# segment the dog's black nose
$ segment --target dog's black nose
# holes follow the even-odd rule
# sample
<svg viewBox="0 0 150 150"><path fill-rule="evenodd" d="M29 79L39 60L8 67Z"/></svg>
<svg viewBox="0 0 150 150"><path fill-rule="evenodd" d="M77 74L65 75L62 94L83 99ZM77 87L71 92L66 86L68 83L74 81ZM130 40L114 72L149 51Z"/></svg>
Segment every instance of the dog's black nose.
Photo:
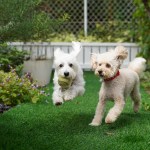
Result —
<svg viewBox="0 0 150 150"><path fill-rule="evenodd" d="M99 75L102 75L102 71L98 71Z"/></svg>
<svg viewBox="0 0 150 150"><path fill-rule="evenodd" d="M69 72L64 72L65 77L69 76Z"/></svg>
<svg viewBox="0 0 150 150"><path fill-rule="evenodd" d="M100 77L101 77L105 76L103 75L103 71L98 71Z"/></svg>

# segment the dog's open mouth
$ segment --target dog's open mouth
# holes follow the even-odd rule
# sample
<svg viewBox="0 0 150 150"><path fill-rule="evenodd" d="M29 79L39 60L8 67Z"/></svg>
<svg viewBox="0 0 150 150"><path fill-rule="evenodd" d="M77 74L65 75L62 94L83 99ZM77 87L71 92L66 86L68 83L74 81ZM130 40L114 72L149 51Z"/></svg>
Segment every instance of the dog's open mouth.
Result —
<svg viewBox="0 0 150 150"><path fill-rule="evenodd" d="M104 75L102 74L98 75L101 77L104 77Z"/></svg>

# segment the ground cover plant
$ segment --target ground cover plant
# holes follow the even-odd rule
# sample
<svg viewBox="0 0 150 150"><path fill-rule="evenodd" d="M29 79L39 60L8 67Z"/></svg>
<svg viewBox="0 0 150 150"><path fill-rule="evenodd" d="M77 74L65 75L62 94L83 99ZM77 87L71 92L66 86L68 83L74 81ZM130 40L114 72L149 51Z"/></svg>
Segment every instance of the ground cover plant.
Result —
<svg viewBox="0 0 150 150"><path fill-rule="evenodd" d="M96 150L100 149L103 150L130 150L128 149L137 150L147 150L150 146L150 112L145 110L144 107L141 108L140 113L137 114L133 113L131 101L129 99L122 114L114 124L108 125L103 122L101 126L97 127L93 127L88 125L91 121L93 117L97 103L98 99L98 92L100 87L99 78L96 77L93 72L85 72L84 75L86 82L86 91L84 96L76 98L76 99L70 102L66 102L61 106L57 107L52 104L51 96L53 85L51 82L49 86L50 94L46 102L44 99L41 103L33 104L29 103L20 105L0 115L0 149L4 149L27 150L39 149L48 150ZM143 87L141 87L142 101L149 103L150 101L150 97ZM108 102L106 109L106 112L113 104L112 102Z"/></svg>
<svg viewBox="0 0 150 150"><path fill-rule="evenodd" d="M27 73L21 77L18 76L15 69L11 68L10 72L5 72L0 70L0 104L3 104L9 106L15 106L22 103L28 102L37 103L42 98L46 97L45 92L38 89L39 87L35 80L34 82L32 79L30 73Z"/></svg>

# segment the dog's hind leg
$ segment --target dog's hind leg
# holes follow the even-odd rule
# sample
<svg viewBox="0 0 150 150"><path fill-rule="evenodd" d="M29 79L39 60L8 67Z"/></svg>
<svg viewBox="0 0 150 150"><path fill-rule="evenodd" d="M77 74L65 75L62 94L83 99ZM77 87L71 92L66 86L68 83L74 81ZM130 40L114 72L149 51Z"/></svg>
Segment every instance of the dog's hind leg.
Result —
<svg viewBox="0 0 150 150"><path fill-rule="evenodd" d="M133 90L130 95L133 102L133 108L134 112L138 112L138 111L140 107L141 100L141 96L139 90L139 85L137 82Z"/></svg>

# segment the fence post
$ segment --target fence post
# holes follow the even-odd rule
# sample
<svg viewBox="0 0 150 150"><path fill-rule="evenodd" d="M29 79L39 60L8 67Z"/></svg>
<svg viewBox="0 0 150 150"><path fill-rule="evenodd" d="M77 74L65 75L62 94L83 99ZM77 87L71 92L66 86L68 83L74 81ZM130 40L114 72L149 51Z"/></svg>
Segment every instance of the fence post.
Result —
<svg viewBox="0 0 150 150"><path fill-rule="evenodd" d="M87 5L87 0L84 0L84 36L86 37L87 36L88 22L88 18Z"/></svg>

